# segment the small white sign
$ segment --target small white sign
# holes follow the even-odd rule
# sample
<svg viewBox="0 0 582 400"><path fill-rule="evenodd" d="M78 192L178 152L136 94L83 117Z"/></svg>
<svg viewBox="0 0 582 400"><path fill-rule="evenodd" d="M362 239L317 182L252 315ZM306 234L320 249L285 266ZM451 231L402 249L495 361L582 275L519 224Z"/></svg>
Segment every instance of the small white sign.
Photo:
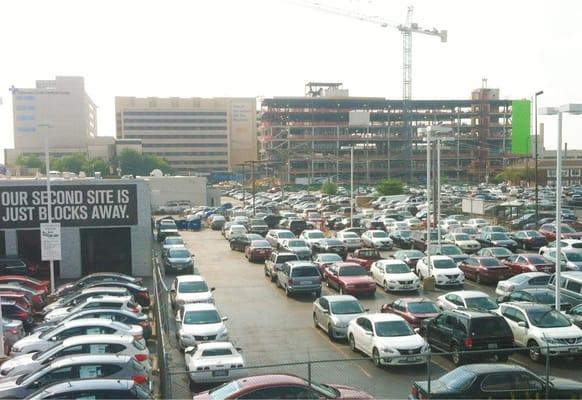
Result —
<svg viewBox="0 0 582 400"><path fill-rule="evenodd" d="M41 241L41 245L42 261L49 261L51 260L56 261L61 260L61 227L60 223L41 223L40 226Z"/></svg>

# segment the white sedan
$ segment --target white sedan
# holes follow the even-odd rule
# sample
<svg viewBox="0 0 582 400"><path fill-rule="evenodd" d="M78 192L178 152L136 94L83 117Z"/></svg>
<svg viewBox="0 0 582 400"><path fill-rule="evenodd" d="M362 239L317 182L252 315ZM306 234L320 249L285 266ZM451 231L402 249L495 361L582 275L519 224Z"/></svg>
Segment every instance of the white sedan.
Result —
<svg viewBox="0 0 582 400"><path fill-rule="evenodd" d="M336 235L337 239L342 241L345 246L347 247L348 251L353 251L362 247L362 241L360 237L355 232L343 231L339 231Z"/></svg>
<svg viewBox="0 0 582 400"><path fill-rule="evenodd" d="M381 250L390 250L393 246L393 242L385 231L379 230L370 230L363 233L361 237L362 243L365 247L375 248Z"/></svg>
<svg viewBox="0 0 582 400"><path fill-rule="evenodd" d="M421 280L427 277L434 277L435 279L436 285L447 286L453 285L456 286L463 286L465 279L465 275L457 266L453 259L447 256L430 256L430 267L428 264L428 257L424 257L417 262L416 271Z"/></svg>
<svg viewBox="0 0 582 400"><path fill-rule="evenodd" d="M426 362L426 357L422 355L429 351L429 346L425 340L413 330L403 318L395 314L383 313L378 313L359 317L351 321L348 326L348 338L352 352L360 351L371 357L377 367L384 365L402 365L421 364Z"/></svg>
<svg viewBox="0 0 582 400"><path fill-rule="evenodd" d="M561 239L561 250L566 250L578 252L582 253L582 240L574 239ZM545 246L544 246L539 249L539 254L542 255L550 250L555 249L556 245L556 241L554 241Z"/></svg>
<svg viewBox="0 0 582 400"><path fill-rule="evenodd" d="M197 345L186 348L185 353L185 361L190 380L190 390L197 390L196 386L200 384L224 382L234 380L248 376L248 370L245 369L245 363L243 357L239 352L241 349L235 347L231 342L213 342L209 343L201 343Z"/></svg>
<svg viewBox="0 0 582 400"><path fill-rule="evenodd" d="M480 243L476 240L472 239L469 234L456 232L454 233L449 233L443 237L442 243L448 243L453 244L457 246L467 253L474 253L478 251L481 247Z"/></svg>
<svg viewBox="0 0 582 400"><path fill-rule="evenodd" d="M228 341L228 331L224 323L229 318L220 316L214 304L204 303L191 303L185 304L182 308L178 310L176 317L177 330L176 335L181 349L199 344L204 342L223 341Z"/></svg>
<svg viewBox="0 0 582 400"><path fill-rule="evenodd" d="M420 279L413 273L405 262L400 260L380 260L373 263L370 269L370 273L375 282L384 288L385 292L394 291L405 291L418 290L420 287Z"/></svg>
<svg viewBox="0 0 582 400"><path fill-rule="evenodd" d="M498 309L498 304L490 296L483 292L479 291L470 290L454 291L437 297L436 304L442 310L448 310L460 308L485 310L492 311Z"/></svg>

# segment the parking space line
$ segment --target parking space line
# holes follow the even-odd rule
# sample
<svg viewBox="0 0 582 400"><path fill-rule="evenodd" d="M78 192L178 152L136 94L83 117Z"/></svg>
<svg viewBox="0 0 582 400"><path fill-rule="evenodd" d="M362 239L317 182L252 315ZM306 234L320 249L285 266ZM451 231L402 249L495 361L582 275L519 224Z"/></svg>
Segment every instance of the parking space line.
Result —
<svg viewBox="0 0 582 400"><path fill-rule="evenodd" d="M336 344L329 340L322 330L318 329L317 328L317 333L321 336L335 349L341 353L346 356L347 359L351 359L351 357L349 357L349 353L345 352L343 348L340 347ZM372 378L373 376L361 366L356 364L356 367L362 371L368 378Z"/></svg>

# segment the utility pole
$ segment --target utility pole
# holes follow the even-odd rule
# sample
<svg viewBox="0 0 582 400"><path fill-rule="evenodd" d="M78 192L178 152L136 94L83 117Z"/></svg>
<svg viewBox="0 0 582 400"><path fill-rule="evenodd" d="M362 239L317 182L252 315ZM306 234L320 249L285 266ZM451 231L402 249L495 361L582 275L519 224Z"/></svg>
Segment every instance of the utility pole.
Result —
<svg viewBox="0 0 582 400"><path fill-rule="evenodd" d="M543 90L535 93L534 100L534 121L535 127L534 125L535 139L535 173L535 203L536 221L540 220L539 219L539 210L538 187L538 143L539 139L538 132L538 97L544 93Z"/></svg>
<svg viewBox="0 0 582 400"><path fill-rule="evenodd" d="M350 227L353 227L353 215L354 201L353 190L354 180L353 176L354 172L354 163L353 146L351 146L350 149L351 168L350 187Z"/></svg>

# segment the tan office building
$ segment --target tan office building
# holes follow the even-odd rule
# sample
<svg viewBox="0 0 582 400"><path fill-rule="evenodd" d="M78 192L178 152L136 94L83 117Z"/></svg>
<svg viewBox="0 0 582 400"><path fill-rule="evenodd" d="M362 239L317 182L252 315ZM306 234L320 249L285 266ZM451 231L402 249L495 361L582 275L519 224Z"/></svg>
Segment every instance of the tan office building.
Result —
<svg viewBox="0 0 582 400"><path fill-rule="evenodd" d="M257 160L256 98L157 98L115 97L116 117L116 135L118 139L142 139L142 153L159 156L167 160L177 173L187 175L207 175L213 172L232 171L236 165L249 160Z"/></svg>

